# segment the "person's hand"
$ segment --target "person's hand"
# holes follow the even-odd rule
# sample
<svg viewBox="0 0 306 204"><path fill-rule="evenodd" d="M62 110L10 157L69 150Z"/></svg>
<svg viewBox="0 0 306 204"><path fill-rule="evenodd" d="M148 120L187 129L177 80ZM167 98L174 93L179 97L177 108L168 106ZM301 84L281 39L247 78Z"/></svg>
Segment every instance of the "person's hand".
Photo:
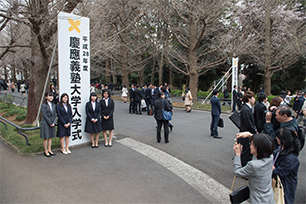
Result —
<svg viewBox="0 0 306 204"><path fill-rule="evenodd" d="M242 145L237 143L236 141L233 148L233 149L236 155L239 156L241 155L242 149Z"/></svg>
<svg viewBox="0 0 306 204"><path fill-rule="evenodd" d="M274 171L275 168L274 164L272 170Z"/></svg>
<svg viewBox="0 0 306 204"><path fill-rule="evenodd" d="M95 119L91 122L95 123L99 120Z"/></svg>
<svg viewBox="0 0 306 204"><path fill-rule="evenodd" d="M266 123L271 123L272 115L272 113L271 112L267 112L266 115Z"/></svg>
<svg viewBox="0 0 306 204"><path fill-rule="evenodd" d="M51 126L50 124L50 127L54 127L55 126L54 122Z"/></svg>
<svg viewBox="0 0 306 204"><path fill-rule="evenodd" d="M270 109L272 111L278 108L275 106L271 106Z"/></svg>
<svg viewBox="0 0 306 204"><path fill-rule="evenodd" d="M246 132L241 132L236 134L236 139L241 138L246 138L252 136L253 134L248 131L244 131Z"/></svg>

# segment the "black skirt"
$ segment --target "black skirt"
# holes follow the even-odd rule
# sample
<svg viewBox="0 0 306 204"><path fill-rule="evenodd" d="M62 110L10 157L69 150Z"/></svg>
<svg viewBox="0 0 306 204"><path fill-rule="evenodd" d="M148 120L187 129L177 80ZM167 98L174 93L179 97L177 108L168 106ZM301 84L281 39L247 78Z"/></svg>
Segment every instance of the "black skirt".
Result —
<svg viewBox="0 0 306 204"><path fill-rule="evenodd" d="M105 130L113 130L114 129L114 125L113 118L110 118L106 120L102 118L102 129Z"/></svg>
<svg viewBox="0 0 306 204"><path fill-rule="evenodd" d="M86 119L85 128L85 132L88 133L98 133L102 132L102 126L100 120L99 120L95 123L91 122L93 121L87 120Z"/></svg>

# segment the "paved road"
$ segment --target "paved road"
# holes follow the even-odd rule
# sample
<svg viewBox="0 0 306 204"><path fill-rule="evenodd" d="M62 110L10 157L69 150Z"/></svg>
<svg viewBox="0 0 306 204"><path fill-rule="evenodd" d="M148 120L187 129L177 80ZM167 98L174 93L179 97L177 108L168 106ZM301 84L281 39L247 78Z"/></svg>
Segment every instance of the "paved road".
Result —
<svg viewBox="0 0 306 204"><path fill-rule="evenodd" d="M86 203L215 203L219 200L202 191L201 186L207 184L213 187L218 182L225 186L225 191L229 189L233 178L232 169L232 162L233 152L232 148L237 130L228 119L228 115L221 115L225 123L225 128L218 130L223 139L215 139L209 136L210 112L194 111L187 113L180 109L175 109L173 118L174 130L170 135L170 143L156 143L155 119L151 116L128 114L128 104L116 100L115 117L115 134L120 138L126 138L117 141L112 148L99 147L93 150L87 146L83 146L73 149L73 154L68 156L59 154L54 158L46 158L41 155L32 157L18 155L1 141L0 146L1 171L0 178L1 186L0 203L38 203L42 202L59 203L65 202ZM305 196L306 183L305 148L299 156L301 164L299 171L299 182L296 197L296 203L306 203ZM182 168L165 162L174 158L182 162L184 166L189 166L182 170L181 174L175 171ZM155 159L151 150L147 153L141 152L152 148L169 156ZM184 176L184 171L191 168L197 170ZM236 183L236 188L244 184L240 178ZM217 181L210 183L205 175ZM192 179L199 182L199 185L192 183ZM221 190L222 196L227 197ZM227 202L226 197L222 202ZM139 141L143 145L137 145ZM199 178L205 178L202 182ZM126 144L128 140L131 144Z"/></svg>
<svg viewBox="0 0 306 204"><path fill-rule="evenodd" d="M204 111L197 111L193 110L191 113L187 113L182 109L175 109L173 119L174 129L172 133L170 133L170 141L168 144L156 142L155 120L152 116L142 115L128 114L128 103L116 102L115 119L116 134L121 135L127 135L136 140L157 148L173 156L174 156L210 176L228 188L230 189L233 177L232 168L233 164L232 159L234 155L232 148L233 147L235 135L238 130L227 117L230 115L224 114L220 115L224 120L225 128L219 128L219 135L223 137L223 140L211 138L209 129L211 117L210 112ZM299 177L295 203L306 203L306 151L304 147L299 157L300 160ZM243 184L243 180L239 179L236 183L238 187Z"/></svg>

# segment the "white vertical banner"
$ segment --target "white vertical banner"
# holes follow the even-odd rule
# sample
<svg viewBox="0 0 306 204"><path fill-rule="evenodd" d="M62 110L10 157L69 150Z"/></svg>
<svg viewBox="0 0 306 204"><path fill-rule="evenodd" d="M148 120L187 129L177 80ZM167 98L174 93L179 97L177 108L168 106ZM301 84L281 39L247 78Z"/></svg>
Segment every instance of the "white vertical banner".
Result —
<svg viewBox="0 0 306 204"><path fill-rule="evenodd" d="M90 141L89 134L84 132L86 119L85 106L89 100L90 94L90 35L89 31L90 27L89 23L89 18L79 16L63 12L60 12L58 16L58 53L59 71L58 75L59 81L59 97L64 93L69 94L69 101L71 105L73 117L71 127L70 145L72 146Z"/></svg>
<svg viewBox="0 0 306 204"><path fill-rule="evenodd" d="M237 86L237 90L238 92L238 57L236 58L232 58L232 96L233 96L234 86L235 85ZM233 97L231 97L232 98L231 100L231 104L233 104Z"/></svg>

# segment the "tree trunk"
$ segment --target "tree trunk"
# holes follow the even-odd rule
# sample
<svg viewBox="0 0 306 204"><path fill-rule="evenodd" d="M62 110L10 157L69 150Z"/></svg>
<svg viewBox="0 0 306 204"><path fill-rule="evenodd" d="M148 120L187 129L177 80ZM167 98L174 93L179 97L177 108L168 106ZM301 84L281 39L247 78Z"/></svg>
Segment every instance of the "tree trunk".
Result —
<svg viewBox="0 0 306 204"><path fill-rule="evenodd" d="M156 59L154 55L153 58L153 63L151 71L151 77L150 81L153 85L154 83L154 75L155 69Z"/></svg>
<svg viewBox="0 0 306 204"><path fill-rule="evenodd" d="M169 70L169 81L168 85L173 85L173 71L171 70Z"/></svg>
<svg viewBox="0 0 306 204"><path fill-rule="evenodd" d="M33 124L35 121L38 111L41 98L43 94L43 90L48 71L48 67L47 62L48 60L43 57L40 47L37 41L37 39L35 35L33 35L32 40L31 47L32 53L31 51L32 56L31 61L32 61L31 74L29 85L28 100L28 104L32 105L28 105L27 114L25 124ZM44 55L48 57L47 53ZM46 91L50 91L48 89L48 87Z"/></svg>
<svg viewBox="0 0 306 204"><path fill-rule="evenodd" d="M163 60L164 56L164 52L163 50L165 49L162 49L161 56L161 58L159 62L159 72L158 70L159 76L159 85L162 84L163 84L163 76L164 68L163 70L164 62L164 58Z"/></svg>
<svg viewBox="0 0 306 204"><path fill-rule="evenodd" d="M110 70L110 60L108 57L105 61L105 73L106 83L110 83L111 82L111 78L110 75L111 77Z"/></svg>
<svg viewBox="0 0 306 204"><path fill-rule="evenodd" d="M121 46L120 50L121 50L122 61L121 62L121 67L122 83L124 85L127 87L129 87L129 78L128 61L128 54L126 44L126 34L124 31L121 36L122 36Z"/></svg>
<svg viewBox="0 0 306 204"><path fill-rule="evenodd" d="M272 21L270 18L270 6L268 3L265 8L265 45L264 49L265 57L265 88L264 90L265 92L268 96L271 95L271 83L272 71L270 70L271 66L271 39Z"/></svg>
<svg viewBox="0 0 306 204"><path fill-rule="evenodd" d="M139 84L141 87L144 83L144 73L145 72L142 71L138 72L139 78Z"/></svg>
<svg viewBox="0 0 306 204"><path fill-rule="evenodd" d="M189 83L189 87L192 94L194 98L197 98L198 85L198 81L197 62L196 41L196 23L193 18L194 17L190 17L190 28L189 39L190 43L189 50L189 59L190 65L189 63L190 68Z"/></svg>
<svg viewBox="0 0 306 204"><path fill-rule="evenodd" d="M12 81L16 82L17 81L16 78L16 68L14 67L12 67L11 71L12 69Z"/></svg>

